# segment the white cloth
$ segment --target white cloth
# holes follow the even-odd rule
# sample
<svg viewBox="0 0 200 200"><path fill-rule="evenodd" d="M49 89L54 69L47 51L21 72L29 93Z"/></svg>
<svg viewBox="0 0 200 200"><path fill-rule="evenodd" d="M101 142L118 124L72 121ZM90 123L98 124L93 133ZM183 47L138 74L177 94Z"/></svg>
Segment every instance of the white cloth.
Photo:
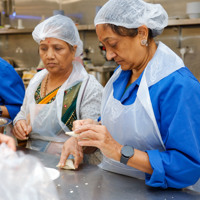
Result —
<svg viewBox="0 0 200 200"><path fill-rule="evenodd" d="M99 11L96 16L94 22L95 26L98 24L113 24L117 26L120 26L128 28L137 28L143 25L145 25L150 29L152 30L153 37L154 37L162 33L163 29L168 25L168 16L166 12L163 7L159 4L155 4L147 3L141 0L109 0Z"/></svg>
<svg viewBox="0 0 200 200"><path fill-rule="evenodd" d="M123 145L129 145L133 147L142 151L154 149L158 149L160 151L164 151L165 149L155 117L150 98L148 87L149 87L180 68L184 67L183 61L172 51L166 46L160 42L158 46L157 50L154 56L145 69L138 90L136 99L134 103L130 105L124 105L113 97L113 83L119 76L122 70L120 68L116 71L107 84L104 90L102 101L101 114L101 120L102 124L106 126L108 130L117 142ZM100 165L100 167L106 170L142 179L144 179L144 173L136 169L113 160L104 157L103 161Z"/></svg>
<svg viewBox="0 0 200 200"><path fill-rule="evenodd" d="M57 133L61 130L65 131L69 131L66 125L61 121L63 102L64 95L64 91L69 88L80 82L82 82L77 99L76 108L77 119L89 118L96 119L100 116L100 108L102 87L95 78L87 73L84 68L81 64L77 62L73 62L73 71L69 77L61 87L58 91L56 98L52 103L48 104L36 104L34 96L36 89L48 72L45 68L43 71L37 73L31 81L27 89L24 101L20 111L14 120L14 124L21 119L27 119L30 113L30 119L32 127L32 133L30 133L30 138L34 132L38 134L31 138L43 140L59 142L64 142L69 137L62 133L62 137L58 137ZM36 150L43 151L42 146L41 147L38 142L36 146L32 145L34 141L29 141L28 147Z"/></svg>

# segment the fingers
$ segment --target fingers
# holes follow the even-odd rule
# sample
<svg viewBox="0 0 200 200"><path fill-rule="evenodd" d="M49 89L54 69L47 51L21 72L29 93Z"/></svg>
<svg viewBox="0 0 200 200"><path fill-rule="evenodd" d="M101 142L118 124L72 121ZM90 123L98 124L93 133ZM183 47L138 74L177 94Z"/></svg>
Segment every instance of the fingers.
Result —
<svg viewBox="0 0 200 200"><path fill-rule="evenodd" d="M8 147L10 147L13 151L17 151L16 150L15 140L13 138L9 138L7 142Z"/></svg>
<svg viewBox="0 0 200 200"><path fill-rule="evenodd" d="M58 165L61 167L64 167L67 159L68 159L69 155L73 155L74 157L74 164L75 168L78 168L79 164L82 162L83 158L83 154L82 147L78 145L78 143L77 139L72 137L72 138L69 139L64 143L61 155L60 160Z"/></svg>
<svg viewBox="0 0 200 200"><path fill-rule="evenodd" d="M86 129L88 130L83 131L82 130L80 134L76 134L78 135L77 139L80 140L92 140L97 138L99 134L100 135L102 133L95 131L91 129Z"/></svg>
<svg viewBox="0 0 200 200"><path fill-rule="evenodd" d="M61 154L60 160L58 165L60 165L60 167L64 167L67 159L69 157L70 153L69 151L65 150L64 146Z"/></svg>
<svg viewBox="0 0 200 200"><path fill-rule="evenodd" d="M4 143L3 142L7 144L9 148L10 148L14 151L16 151L16 148L15 141L12 137L1 134L0 135L0 143Z"/></svg>
<svg viewBox="0 0 200 200"><path fill-rule="evenodd" d="M73 126L72 130L74 130L82 126L83 122L83 120L77 120L73 122Z"/></svg>
<svg viewBox="0 0 200 200"><path fill-rule="evenodd" d="M102 131L104 128L104 126L95 124L85 124L81 126L74 130L74 133L79 134L88 130L93 130L91 131L97 132Z"/></svg>
<svg viewBox="0 0 200 200"><path fill-rule="evenodd" d="M83 147L84 146L96 147L99 148L103 137L105 136L103 135L102 134L92 130L88 130L83 132L78 136L77 140L78 138L78 145Z"/></svg>
<svg viewBox="0 0 200 200"><path fill-rule="evenodd" d="M82 162L83 158L83 151L81 146L77 145L78 148L76 152L75 153L74 159L75 157L74 161L74 165L76 169L77 169L80 163Z"/></svg>
<svg viewBox="0 0 200 200"><path fill-rule="evenodd" d="M78 145L83 146L97 147L98 148L102 150L103 149L107 146L106 148L113 142L113 138L110 134L105 126L101 125L94 125L89 124L91 125L85 125L83 126L79 129L75 131L75 132L80 135L77 137L78 141Z"/></svg>
<svg viewBox="0 0 200 200"><path fill-rule="evenodd" d="M82 124L84 125L91 124L97 124L97 122L91 119L87 119L83 120Z"/></svg>
<svg viewBox="0 0 200 200"><path fill-rule="evenodd" d="M20 140L26 140L27 138L27 137L20 133L17 129L13 128L12 132L15 137Z"/></svg>
<svg viewBox="0 0 200 200"><path fill-rule="evenodd" d="M84 147L82 146L91 147L95 147L100 149L100 145L98 140L81 140L83 141L78 141L78 145Z"/></svg>
<svg viewBox="0 0 200 200"><path fill-rule="evenodd" d="M106 128L106 127L101 125L87 124L88 125L84 125L80 127L81 128L75 130L74 133L78 135L79 134L78 138L76 138L80 141L81 140L99 140L103 138L103 137L107 137L109 134L109 133Z"/></svg>
<svg viewBox="0 0 200 200"><path fill-rule="evenodd" d="M73 128L72 129L73 131L80 128L81 126L89 124L97 124L99 123L91 119L85 119L83 120L77 120L73 122Z"/></svg>
<svg viewBox="0 0 200 200"><path fill-rule="evenodd" d="M25 120L19 120L15 125L13 129L13 133L15 136L17 138L21 140L25 140L27 139L27 135L29 134L31 130L31 126L29 125L28 127Z"/></svg>

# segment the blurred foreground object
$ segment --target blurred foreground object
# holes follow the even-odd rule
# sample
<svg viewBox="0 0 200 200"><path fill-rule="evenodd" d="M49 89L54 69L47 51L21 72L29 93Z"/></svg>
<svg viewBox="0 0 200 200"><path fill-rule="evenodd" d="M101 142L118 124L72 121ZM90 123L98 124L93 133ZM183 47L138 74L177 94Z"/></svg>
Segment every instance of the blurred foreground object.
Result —
<svg viewBox="0 0 200 200"><path fill-rule="evenodd" d="M17 151L16 150L15 140L11 137L0 133L0 144L4 143L8 145L9 149L10 147L13 151Z"/></svg>
<svg viewBox="0 0 200 200"><path fill-rule="evenodd" d="M57 192L54 184L50 178L47 172L43 166L39 161L39 160L34 157L29 155L25 155L24 153L20 151L16 152L12 151L6 144L0 144L0 178L1 176L0 183L1 184L0 191L1 195L0 200L19 200L23 199L30 200L47 200L45 199L52 200L58 200ZM19 184L19 180L20 182L22 184Z"/></svg>

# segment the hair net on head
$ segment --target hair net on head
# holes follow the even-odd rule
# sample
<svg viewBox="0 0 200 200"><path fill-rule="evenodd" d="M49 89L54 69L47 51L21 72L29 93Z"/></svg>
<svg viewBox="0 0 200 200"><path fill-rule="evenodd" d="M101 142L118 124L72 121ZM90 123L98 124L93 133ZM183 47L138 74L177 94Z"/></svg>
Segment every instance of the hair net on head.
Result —
<svg viewBox="0 0 200 200"><path fill-rule="evenodd" d="M117 26L121 26L127 28L137 28L143 25L145 25L150 29L152 30L153 36L154 37L162 33L163 29L167 26L168 22L168 16L166 12L163 7L159 4L153 4L147 3L141 0L109 0L100 10L97 14L94 21L95 25L100 24L113 24Z"/></svg>
<svg viewBox="0 0 200 200"><path fill-rule="evenodd" d="M61 15L56 15L49 18L37 25L32 33L33 39L39 44L41 40L45 40L47 38L54 38L62 40L68 43L73 46L77 44L77 48L75 56L80 56L83 51L83 45L81 40L76 26L72 20L69 17Z"/></svg>

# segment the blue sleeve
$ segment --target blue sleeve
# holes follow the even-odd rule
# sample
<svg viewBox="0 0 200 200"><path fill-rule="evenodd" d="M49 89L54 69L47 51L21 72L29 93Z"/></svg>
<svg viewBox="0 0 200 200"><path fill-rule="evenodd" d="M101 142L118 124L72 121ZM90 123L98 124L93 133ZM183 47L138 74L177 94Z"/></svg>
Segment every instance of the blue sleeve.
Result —
<svg viewBox="0 0 200 200"><path fill-rule="evenodd" d="M23 102L25 91L24 85L22 80L20 77L11 65L2 59L0 59L0 71L1 69L0 78L1 82L0 83L1 90L0 91L0 105L5 105L8 110L10 117L13 120L19 111L21 106Z"/></svg>
<svg viewBox="0 0 200 200"><path fill-rule="evenodd" d="M182 68L159 82L150 88L150 95L155 115L166 150L167 151L161 152L157 150L149 150L147 151L153 171L153 175L146 174L146 184L150 186L166 188L168 187L179 188L183 188L193 184L200 178L200 84L192 75L187 68Z"/></svg>

